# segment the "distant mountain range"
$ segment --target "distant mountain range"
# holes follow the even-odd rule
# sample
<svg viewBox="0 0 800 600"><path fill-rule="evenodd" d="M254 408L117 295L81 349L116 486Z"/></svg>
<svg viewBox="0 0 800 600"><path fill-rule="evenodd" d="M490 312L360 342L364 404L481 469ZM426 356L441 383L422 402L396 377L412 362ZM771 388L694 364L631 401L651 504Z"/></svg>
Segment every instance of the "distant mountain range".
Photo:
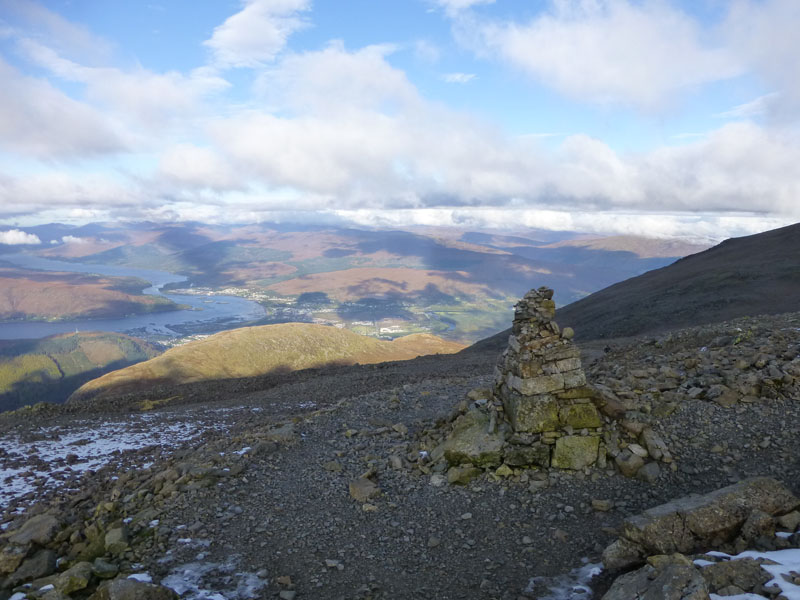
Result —
<svg viewBox="0 0 800 600"><path fill-rule="evenodd" d="M512 234L429 227L406 230L384 230L263 224L240 226L221 226L198 223L170 224L137 223L133 224L94 224L78 227L53 224L22 229L41 238L43 245L24 248L45 257L90 264L104 264L160 270L184 275L188 281L173 286L225 290L261 302L273 317L264 323L302 321L342 325L359 333L392 332L392 336L428 332L455 340L475 341L505 326L512 304L530 288L545 285L555 288L559 304L572 302L613 283L665 265L704 246L629 236L597 238L570 232L523 231ZM4 251L19 251L14 247L0 247L0 260Z"/></svg>

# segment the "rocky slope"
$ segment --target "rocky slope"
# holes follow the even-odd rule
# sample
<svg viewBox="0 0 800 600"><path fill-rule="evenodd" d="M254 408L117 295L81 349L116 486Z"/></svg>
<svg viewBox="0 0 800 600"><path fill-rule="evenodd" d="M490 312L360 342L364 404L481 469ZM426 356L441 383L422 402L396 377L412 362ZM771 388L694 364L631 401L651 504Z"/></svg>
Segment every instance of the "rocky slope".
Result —
<svg viewBox="0 0 800 600"><path fill-rule="evenodd" d="M174 431L135 450L109 454L107 466L92 461L89 475L81 438L107 438L110 448L120 433L108 432L78 406L38 410L11 414L0 419L2 469L30 486L3 500L2 528L13 533L33 514L48 515L45 535L19 551L5 537L0 543L7 566L19 555L38 571L23 571L22 559L9 573L14 585L35 581L25 592L34 598L65 587L67 567L87 573L67 594L75 598L88 595L105 576L140 574L193 598L220 592L227 598L567 598L580 579L600 569L601 553L625 531L624 521L644 510L692 493L706 493L749 477L770 475L797 495L800 476L796 442L800 433L800 313L733 321L676 331L663 336L583 346L583 363L589 383L601 390L606 464L572 471L512 467L479 468L464 485L448 481L452 465L432 457L460 416L487 404L484 395L473 390L492 386L496 352L425 357L401 363L329 368L265 378L184 388L196 396L190 404L140 413L135 402L104 402L107 423L118 405L129 423L139 423L140 434ZM777 535L759 542L776 549L797 543L796 524L786 522ZM664 441L671 459L641 436L649 428ZM657 468L624 470L634 455ZM592 583L598 597L612 582L602 575ZM44 461L44 453L63 447L61 461ZM48 480L42 469L56 470ZM766 585L753 591L769 595ZM651 569L672 569L663 562Z"/></svg>
<svg viewBox="0 0 800 600"><path fill-rule="evenodd" d="M305 323L288 323L229 330L174 348L155 358L105 375L82 386L70 398L70 403L90 398L109 398L128 393L139 393L156 387L173 386L189 383L237 379L335 364L369 364L397 360L407 360L421 355L457 352L465 347L461 344L444 340L428 334L417 334L402 337L390 342L356 334L345 329Z"/></svg>

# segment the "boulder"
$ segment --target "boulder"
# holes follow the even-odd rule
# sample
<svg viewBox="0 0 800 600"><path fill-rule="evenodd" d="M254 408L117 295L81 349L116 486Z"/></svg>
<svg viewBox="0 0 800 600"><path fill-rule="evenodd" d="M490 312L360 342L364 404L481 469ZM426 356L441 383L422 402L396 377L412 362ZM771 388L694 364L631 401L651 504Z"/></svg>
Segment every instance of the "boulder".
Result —
<svg viewBox="0 0 800 600"><path fill-rule="evenodd" d="M470 466L460 466L456 467L451 467L447 472L447 480L449 484L465 485L482 474L482 470L476 467Z"/></svg>
<svg viewBox="0 0 800 600"><path fill-rule="evenodd" d="M351 481L349 485L349 491L352 498L361 503L364 503L371 499L380 495L381 491L378 485L370 479L362 477L361 478Z"/></svg>
<svg viewBox="0 0 800 600"><path fill-rule="evenodd" d="M470 410L456 420L453 430L447 440L442 443L435 454L442 454L449 464L455 466L467 463L477 466L486 467L495 467L501 465L503 449L505 440L504 435L500 432L489 433L490 416L480 410Z"/></svg>
<svg viewBox="0 0 800 600"><path fill-rule="evenodd" d="M627 449L625 449L615 456L615 463L624 477L634 477L639 470L644 464L644 459L636 454Z"/></svg>
<svg viewBox="0 0 800 600"><path fill-rule="evenodd" d="M504 459L506 463L511 466L529 466L550 467L550 447L544 444L536 443L529 446L519 445L508 445L505 450Z"/></svg>
<svg viewBox="0 0 800 600"><path fill-rule="evenodd" d="M545 431L553 431L559 428L559 412L556 398L550 395L538 396L525 396L518 394L509 394L504 400L504 408L515 432L539 433Z"/></svg>
<svg viewBox="0 0 800 600"><path fill-rule="evenodd" d="M752 592L755 588L768 582L773 577L764 570L758 562L752 558L742 558L737 560L721 562L706 566L701 569L701 573L711 591L715 593L734 585L745 592Z"/></svg>
<svg viewBox="0 0 800 600"><path fill-rule="evenodd" d="M129 540L127 528L123 526L111 529L105 535L104 540L104 544L106 552L115 555L125 552L129 547Z"/></svg>
<svg viewBox="0 0 800 600"><path fill-rule="evenodd" d="M582 403L580 404L575 404L563 407L559 411L559 418L561 423L565 426L569 426L576 430L587 428L597 428L603 426L603 421L594 405L590 403Z"/></svg>
<svg viewBox="0 0 800 600"><path fill-rule="evenodd" d="M635 571L623 575L616 579L602 600L709 600L710 597L706 583L699 571L684 557L663 557L668 560L658 561L658 566L647 565Z"/></svg>
<svg viewBox="0 0 800 600"><path fill-rule="evenodd" d="M92 564L87 562L78 562L58 576L54 583L55 589L64 595L69 595L76 591L84 589L88 586L91 581L93 573Z"/></svg>
<svg viewBox="0 0 800 600"><path fill-rule="evenodd" d="M48 576L56 571L56 555L52 550L44 549L38 552L31 557L23 561L20 567L9 576L4 583L5 587L15 587L22 583Z"/></svg>
<svg viewBox="0 0 800 600"><path fill-rule="evenodd" d="M106 561L101 558L96 558L92 564L93 574L100 579L112 579L118 574L119 568L117 565Z"/></svg>
<svg viewBox="0 0 800 600"><path fill-rule="evenodd" d="M131 579L118 578L111 581L107 584L101 585L95 593L90 598L90 600L177 600L178 596L174 591L166 587L138 581Z"/></svg>
<svg viewBox="0 0 800 600"><path fill-rule="evenodd" d="M565 436L557 439L551 462L551 466L564 469L579 470L594 464L598 457L599 443L600 439L596 436Z"/></svg>
<svg viewBox="0 0 800 600"><path fill-rule="evenodd" d="M644 561L645 553L644 549L639 545L632 542L624 538L620 538L605 548L602 554L602 562L605 568L612 571L623 570L640 564Z"/></svg>
<svg viewBox="0 0 800 600"><path fill-rule="evenodd" d="M764 476L745 480L702 496L692 496L683 498L652 508L625 520L622 525L621 538L641 548L641 557L653 554L691 553L715 547L734 539L750 516L758 511L771 515L785 514L799 506L800 500L778 481Z"/></svg>
<svg viewBox="0 0 800 600"><path fill-rule="evenodd" d="M60 524L58 520L55 516L48 514L40 514L29 519L18 529L14 531L3 535L11 544L25 545L34 542L40 546L44 546L51 542L60 528Z"/></svg>
<svg viewBox="0 0 800 600"><path fill-rule="evenodd" d="M30 546L28 545L7 544L0 552L0 576L14 572L19 566L28 554Z"/></svg>

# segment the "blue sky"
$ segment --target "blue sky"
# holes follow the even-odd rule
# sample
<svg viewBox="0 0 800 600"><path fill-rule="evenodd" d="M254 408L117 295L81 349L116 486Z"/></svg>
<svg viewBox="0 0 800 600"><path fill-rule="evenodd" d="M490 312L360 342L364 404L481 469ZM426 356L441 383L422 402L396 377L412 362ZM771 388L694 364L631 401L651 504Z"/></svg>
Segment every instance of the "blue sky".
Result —
<svg viewBox="0 0 800 600"><path fill-rule="evenodd" d="M750 233L800 220L800 140L797 127L800 104L800 3L795 0L495 0L284 0L127 2L120 0L0 0L0 77L6 84L0 99L0 226L11 227L50 221L83 222L94 220L324 221L389 226L422 224L515 228L524 227L713 238Z"/></svg>

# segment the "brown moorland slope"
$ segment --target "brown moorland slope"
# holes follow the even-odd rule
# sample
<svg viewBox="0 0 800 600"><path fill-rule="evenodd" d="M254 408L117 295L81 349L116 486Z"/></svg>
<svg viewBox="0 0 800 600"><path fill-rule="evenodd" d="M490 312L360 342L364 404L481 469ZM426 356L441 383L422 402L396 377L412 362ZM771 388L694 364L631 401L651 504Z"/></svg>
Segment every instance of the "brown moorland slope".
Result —
<svg viewBox="0 0 800 600"><path fill-rule="evenodd" d="M800 223L750 236L729 239L707 250L683 258L670 265L615 284L559 309L556 318L559 325L573 327L579 339L603 339L659 332L677 328L719 322L745 316L786 313L800 310ZM475 344L475 350L501 350L507 342L509 331L507 330Z"/></svg>
<svg viewBox="0 0 800 600"><path fill-rule="evenodd" d="M51 320L110 317L176 309L177 305L165 297L142 295L141 290L149 286L148 282L136 278L103 276L77 273L47 272L0 266L0 321L28 319Z"/></svg>
<svg viewBox="0 0 800 600"><path fill-rule="evenodd" d="M69 398L70 402L87 398L110 397L145 390L154 386L175 385L205 381L235 379L330 365L369 364L409 359L432 354L451 354L463 349L465 345L443 340L430 334L418 334L402 337L390 342L356 334L348 330L314 324L298 323L286 323L229 330L169 350L156 358L107 374L84 385Z"/></svg>

